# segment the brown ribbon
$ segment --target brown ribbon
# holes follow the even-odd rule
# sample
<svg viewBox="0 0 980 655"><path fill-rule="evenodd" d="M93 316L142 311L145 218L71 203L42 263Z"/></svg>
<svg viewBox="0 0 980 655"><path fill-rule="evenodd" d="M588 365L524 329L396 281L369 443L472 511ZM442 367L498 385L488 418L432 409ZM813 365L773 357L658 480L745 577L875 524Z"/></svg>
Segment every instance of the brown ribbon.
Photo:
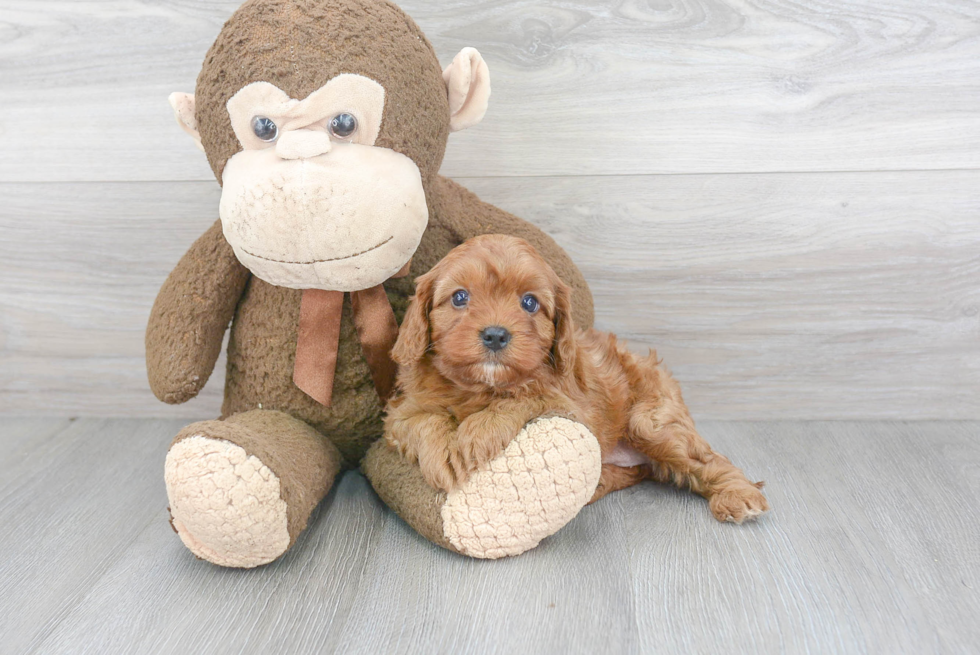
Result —
<svg viewBox="0 0 980 655"><path fill-rule="evenodd" d="M301 303L299 327L293 378L295 384L306 394L321 404L329 406L331 402L335 369L339 344L343 298L343 292L314 289L303 290Z"/></svg>
<svg viewBox="0 0 980 655"><path fill-rule="evenodd" d="M331 406L340 334L344 292L314 289L306 289L302 294L293 380L297 387L322 405ZM383 284L350 293L354 324L381 403L385 405L394 387L396 367L389 354L398 336L398 326ZM393 277L405 277L409 271L409 262Z"/></svg>

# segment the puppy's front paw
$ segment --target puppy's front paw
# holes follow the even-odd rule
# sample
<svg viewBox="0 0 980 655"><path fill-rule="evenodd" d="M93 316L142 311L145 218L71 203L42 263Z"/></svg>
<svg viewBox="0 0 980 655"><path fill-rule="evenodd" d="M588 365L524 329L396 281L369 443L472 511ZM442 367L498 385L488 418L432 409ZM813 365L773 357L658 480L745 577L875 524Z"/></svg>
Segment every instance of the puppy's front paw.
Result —
<svg viewBox="0 0 980 655"><path fill-rule="evenodd" d="M719 521L725 522L727 521L739 524L746 520L754 519L770 509L767 500L758 487L746 481L742 484L721 490L712 495L709 501L709 506L715 518Z"/></svg>
<svg viewBox="0 0 980 655"><path fill-rule="evenodd" d="M496 458L517 435L519 428L515 429L509 422L498 414L485 410L471 415L461 422L457 431L455 464L457 468L457 474L461 481L477 470L484 464Z"/></svg>
<svg viewBox="0 0 980 655"><path fill-rule="evenodd" d="M456 486L457 480L457 475L451 462L452 458L448 446L430 446L419 449L417 459L420 470L427 483L434 488L448 492Z"/></svg>

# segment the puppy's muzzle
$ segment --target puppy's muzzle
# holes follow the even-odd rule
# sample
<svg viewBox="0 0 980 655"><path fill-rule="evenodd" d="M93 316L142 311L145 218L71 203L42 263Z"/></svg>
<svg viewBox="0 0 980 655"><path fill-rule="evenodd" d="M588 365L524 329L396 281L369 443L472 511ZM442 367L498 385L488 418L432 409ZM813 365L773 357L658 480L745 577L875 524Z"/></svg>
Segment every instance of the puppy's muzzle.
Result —
<svg viewBox="0 0 980 655"><path fill-rule="evenodd" d="M484 347L493 352L497 352L505 348L509 343L511 339L511 335L508 330L500 326L490 326L481 331L480 336Z"/></svg>

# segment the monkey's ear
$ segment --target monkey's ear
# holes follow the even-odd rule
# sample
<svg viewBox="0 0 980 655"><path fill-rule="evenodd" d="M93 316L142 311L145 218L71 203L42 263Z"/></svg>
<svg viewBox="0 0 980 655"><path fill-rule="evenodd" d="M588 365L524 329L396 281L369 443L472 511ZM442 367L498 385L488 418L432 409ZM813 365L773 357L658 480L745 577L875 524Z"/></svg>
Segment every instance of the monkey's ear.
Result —
<svg viewBox="0 0 980 655"><path fill-rule="evenodd" d="M195 96L191 94L174 92L168 98L175 115L177 122L185 132L193 138L197 147L202 151L204 151L197 123L196 114L196 107Z"/></svg>
<svg viewBox="0 0 980 655"><path fill-rule="evenodd" d="M459 131L477 124L482 120L486 112L491 91L490 86L489 68L476 48L468 47L460 51L449 66L443 72L443 78L447 86L450 109L450 131Z"/></svg>

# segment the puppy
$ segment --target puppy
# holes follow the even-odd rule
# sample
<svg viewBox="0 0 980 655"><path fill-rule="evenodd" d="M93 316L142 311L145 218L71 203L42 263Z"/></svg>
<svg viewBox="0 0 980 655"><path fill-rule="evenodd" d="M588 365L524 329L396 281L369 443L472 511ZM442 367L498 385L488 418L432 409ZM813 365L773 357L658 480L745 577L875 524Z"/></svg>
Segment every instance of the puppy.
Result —
<svg viewBox="0 0 980 655"><path fill-rule="evenodd" d="M676 381L660 365L654 353L647 357L634 356L614 335L593 330L576 331L570 316L570 290L528 242L511 236L489 235L474 238L454 249L428 273L416 279L416 291L391 354L398 365L397 392L387 408L386 440L419 467L431 486L449 491L485 463L496 457L529 421L543 415L566 415L586 425L599 441L603 462L600 482L592 500L649 478L685 486L708 499L710 508L717 520L740 522L769 510L759 482L754 484L725 457L714 452L696 431Z"/></svg>

